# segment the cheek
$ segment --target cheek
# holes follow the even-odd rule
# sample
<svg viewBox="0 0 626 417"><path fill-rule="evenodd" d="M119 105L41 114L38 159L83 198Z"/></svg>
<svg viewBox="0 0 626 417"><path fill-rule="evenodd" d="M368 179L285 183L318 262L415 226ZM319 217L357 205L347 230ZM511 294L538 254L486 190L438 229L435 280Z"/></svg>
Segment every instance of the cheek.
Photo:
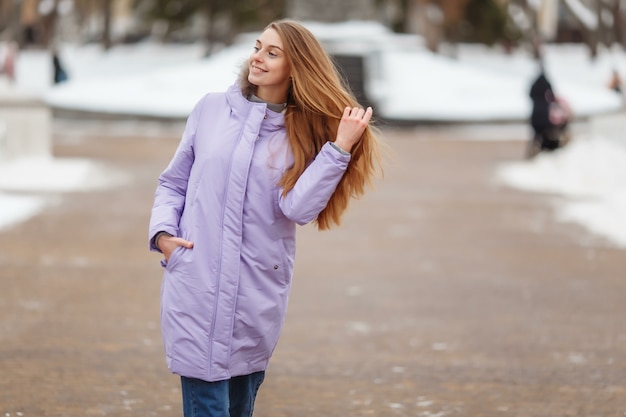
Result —
<svg viewBox="0 0 626 417"><path fill-rule="evenodd" d="M290 73L286 70L285 70L281 73L281 77L282 81L287 81L289 79L290 75Z"/></svg>
<svg viewBox="0 0 626 417"><path fill-rule="evenodd" d="M284 79L288 79L290 76L291 75L289 66L285 64L283 64L281 70L281 75Z"/></svg>

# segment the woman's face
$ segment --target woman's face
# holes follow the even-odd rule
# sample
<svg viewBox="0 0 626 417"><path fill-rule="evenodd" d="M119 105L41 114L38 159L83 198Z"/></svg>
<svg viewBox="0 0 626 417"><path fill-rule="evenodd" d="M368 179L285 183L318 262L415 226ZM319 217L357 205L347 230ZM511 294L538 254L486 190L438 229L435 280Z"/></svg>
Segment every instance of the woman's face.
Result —
<svg viewBox="0 0 626 417"><path fill-rule="evenodd" d="M282 41L276 30L269 28L263 32L257 40L255 45L254 50L249 59L249 72L248 81L257 87L257 96L266 101L274 103L281 103L286 102L288 89L291 83L290 76L290 66L285 55Z"/></svg>

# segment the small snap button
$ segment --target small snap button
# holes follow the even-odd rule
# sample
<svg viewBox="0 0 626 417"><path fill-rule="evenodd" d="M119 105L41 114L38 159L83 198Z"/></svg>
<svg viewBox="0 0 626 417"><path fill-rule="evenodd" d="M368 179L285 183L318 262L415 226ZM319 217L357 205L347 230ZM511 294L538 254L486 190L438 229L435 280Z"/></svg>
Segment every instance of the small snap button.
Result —
<svg viewBox="0 0 626 417"><path fill-rule="evenodd" d="M274 265L274 269L276 270L280 267L278 265Z"/></svg>

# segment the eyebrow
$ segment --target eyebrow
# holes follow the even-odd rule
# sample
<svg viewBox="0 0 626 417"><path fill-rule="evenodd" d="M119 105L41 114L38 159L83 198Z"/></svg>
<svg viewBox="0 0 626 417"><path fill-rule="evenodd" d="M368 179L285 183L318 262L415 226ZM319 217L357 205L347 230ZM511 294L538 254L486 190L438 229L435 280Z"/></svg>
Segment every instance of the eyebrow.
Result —
<svg viewBox="0 0 626 417"><path fill-rule="evenodd" d="M275 48L283 52L284 52L282 48L276 45L268 45L269 48ZM257 43L263 45L261 41L257 39L256 42Z"/></svg>

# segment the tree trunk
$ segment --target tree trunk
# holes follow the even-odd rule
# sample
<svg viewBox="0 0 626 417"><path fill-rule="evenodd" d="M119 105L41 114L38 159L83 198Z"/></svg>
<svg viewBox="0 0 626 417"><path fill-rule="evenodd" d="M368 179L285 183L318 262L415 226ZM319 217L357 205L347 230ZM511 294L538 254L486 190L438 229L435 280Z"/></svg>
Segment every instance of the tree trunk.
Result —
<svg viewBox="0 0 626 417"><path fill-rule="evenodd" d="M443 11L438 4L423 0L416 0L412 6L412 13L414 13L415 25L416 25L414 31L423 37L427 48L433 52L438 52L440 44L443 39L443 24L444 20Z"/></svg>
<svg viewBox="0 0 626 417"><path fill-rule="evenodd" d="M593 60L597 57L598 49L598 36L599 28L602 22L598 22L598 27L594 30L587 27L584 22L580 20L575 12L571 8L568 2L563 2L563 3L568 11L574 18L578 22L580 27L583 34L584 40L587 45L589 49L590 56ZM596 16L600 19L600 4L596 0L595 6Z"/></svg>
<svg viewBox="0 0 626 417"><path fill-rule="evenodd" d="M49 13L41 18L42 25L43 29L43 44L46 48L50 49L54 47L55 38L56 32L56 27L58 14L57 9L58 0L55 0Z"/></svg>
<svg viewBox="0 0 626 417"><path fill-rule="evenodd" d="M20 47L24 46L24 28L22 24L21 13L21 8L22 6L21 1L15 1L10 12L9 22L2 22L7 23L10 33L10 39L16 42Z"/></svg>
<svg viewBox="0 0 626 417"><path fill-rule="evenodd" d="M615 0L611 12L613 15L613 37L615 40L615 42L622 46L622 47L626 45L626 40L624 36L624 13L622 9L624 1L622 0Z"/></svg>
<svg viewBox="0 0 626 417"><path fill-rule="evenodd" d="M211 55L213 51L215 40L215 25L216 7L214 1L210 1L203 7L207 24L205 36L206 46L205 56Z"/></svg>
<svg viewBox="0 0 626 417"><path fill-rule="evenodd" d="M105 50L108 51L112 46L111 28L112 20L112 0L103 0L103 26L102 43Z"/></svg>

